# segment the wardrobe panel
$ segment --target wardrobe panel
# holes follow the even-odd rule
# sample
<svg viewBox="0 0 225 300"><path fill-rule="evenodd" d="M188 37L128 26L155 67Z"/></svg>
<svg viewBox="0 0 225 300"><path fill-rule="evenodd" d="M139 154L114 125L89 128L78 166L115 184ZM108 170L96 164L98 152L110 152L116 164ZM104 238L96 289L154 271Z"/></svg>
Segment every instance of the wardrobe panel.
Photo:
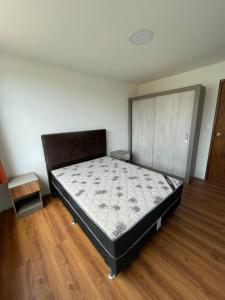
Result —
<svg viewBox="0 0 225 300"><path fill-rule="evenodd" d="M153 133L154 111L154 97L149 99L139 100L132 102L132 162L138 164L146 166L152 166L152 157Z"/></svg>
<svg viewBox="0 0 225 300"><path fill-rule="evenodd" d="M153 168L185 178L188 153L190 132L191 128L193 108L194 105L195 91L186 91L182 92L155 97L155 117L154 126L153 149L153 162L152 164Z"/></svg>

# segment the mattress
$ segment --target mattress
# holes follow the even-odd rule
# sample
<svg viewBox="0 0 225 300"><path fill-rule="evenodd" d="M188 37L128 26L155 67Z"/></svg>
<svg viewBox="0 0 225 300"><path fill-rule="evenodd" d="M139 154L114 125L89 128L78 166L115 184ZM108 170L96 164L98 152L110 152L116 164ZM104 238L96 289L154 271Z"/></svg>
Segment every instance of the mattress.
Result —
<svg viewBox="0 0 225 300"><path fill-rule="evenodd" d="M119 258L128 251L143 234L156 224L165 211L169 209L180 196L182 187L182 181L141 167L106 156L104 157L72 165L51 171L52 177L52 183L61 195L79 216L83 221L108 254L115 259Z"/></svg>

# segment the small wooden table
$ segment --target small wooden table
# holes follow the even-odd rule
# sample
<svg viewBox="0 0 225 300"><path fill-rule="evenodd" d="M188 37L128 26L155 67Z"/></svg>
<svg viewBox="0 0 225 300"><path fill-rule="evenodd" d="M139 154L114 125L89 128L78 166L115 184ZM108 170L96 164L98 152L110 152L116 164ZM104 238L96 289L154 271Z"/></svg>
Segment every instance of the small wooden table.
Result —
<svg viewBox="0 0 225 300"><path fill-rule="evenodd" d="M41 195L39 181L37 176L33 173L29 173L23 175L17 176L10 179L8 185L10 194L15 212L17 218L22 217L40 209L43 208L42 196Z"/></svg>

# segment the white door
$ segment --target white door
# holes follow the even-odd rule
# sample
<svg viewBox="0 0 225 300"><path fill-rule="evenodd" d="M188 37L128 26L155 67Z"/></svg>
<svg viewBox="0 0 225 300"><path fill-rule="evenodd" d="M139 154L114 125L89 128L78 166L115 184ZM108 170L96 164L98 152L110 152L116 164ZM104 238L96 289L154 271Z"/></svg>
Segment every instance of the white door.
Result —
<svg viewBox="0 0 225 300"><path fill-rule="evenodd" d="M154 110L154 97L149 99L137 100L132 102L132 161L137 164L145 166L152 166L152 162L153 136Z"/></svg>
<svg viewBox="0 0 225 300"><path fill-rule="evenodd" d="M155 108L153 153L153 161L152 165L155 169L185 178L185 176L188 152L190 131L191 129L192 116L194 103L195 91L187 91L180 93L172 94L161 96L155 98Z"/></svg>

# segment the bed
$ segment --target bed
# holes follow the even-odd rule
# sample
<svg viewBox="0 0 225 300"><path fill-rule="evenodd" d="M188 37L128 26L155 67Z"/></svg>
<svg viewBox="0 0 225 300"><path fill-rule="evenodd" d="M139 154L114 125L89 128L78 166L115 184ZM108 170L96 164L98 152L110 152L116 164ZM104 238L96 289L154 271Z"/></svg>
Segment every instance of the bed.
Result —
<svg viewBox="0 0 225 300"><path fill-rule="evenodd" d="M140 249L154 232L160 228L166 218L180 203L183 185L181 180L164 174L106 156L106 130L89 131L43 135L42 139L51 193L60 199L73 217L73 223L78 223L103 257L110 269L109 278L113 278L130 263Z"/></svg>

